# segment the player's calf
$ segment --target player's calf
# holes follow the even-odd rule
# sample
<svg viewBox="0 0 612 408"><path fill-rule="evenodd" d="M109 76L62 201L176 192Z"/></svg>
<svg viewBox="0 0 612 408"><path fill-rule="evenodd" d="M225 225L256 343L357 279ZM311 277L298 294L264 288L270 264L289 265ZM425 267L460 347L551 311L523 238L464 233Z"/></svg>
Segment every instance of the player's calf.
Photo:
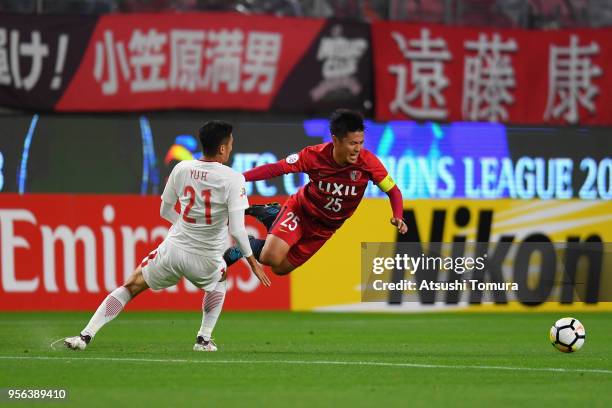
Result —
<svg viewBox="0 0 612 408"><path fill-rule="evenodd" d="M87 325L81 332L79 336L69 337L64 340L65 347L75 350L84 350L92 339L102 327L118 316L128 302L129 302L137 295L148 288L148 286L142 274L142 268L140 265L133 273L125 284L117 288L108 295L99 306L91 318Z"/></svg>
<svg viewBox="0 0 612 408"><path fill-rule="evenodd" d="M227 289L227 281L219 281L214 289L205 293L202 305L202 323L196 337L196 343L193 349L195 351L217 351L217 348L211 337L214 329L221 313Z"/></svg>

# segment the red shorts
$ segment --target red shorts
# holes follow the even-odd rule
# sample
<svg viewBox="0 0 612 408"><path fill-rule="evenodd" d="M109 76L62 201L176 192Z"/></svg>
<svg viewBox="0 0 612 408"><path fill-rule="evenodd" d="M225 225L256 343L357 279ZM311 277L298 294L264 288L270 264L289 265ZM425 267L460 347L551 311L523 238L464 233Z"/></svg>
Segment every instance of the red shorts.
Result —
<svg viewBox="0 0 612 408"><path fill-rule="evenodd" d="M304 215L302 208L299 204L295 195L289 198L284 204L276 219L270 228L269 233L274 235L286 242L291 247L287 255L287 259L293 266L298 267L304 263L318 251L333 234L336 229L331 229L313 221L310 217Z"/></svg>

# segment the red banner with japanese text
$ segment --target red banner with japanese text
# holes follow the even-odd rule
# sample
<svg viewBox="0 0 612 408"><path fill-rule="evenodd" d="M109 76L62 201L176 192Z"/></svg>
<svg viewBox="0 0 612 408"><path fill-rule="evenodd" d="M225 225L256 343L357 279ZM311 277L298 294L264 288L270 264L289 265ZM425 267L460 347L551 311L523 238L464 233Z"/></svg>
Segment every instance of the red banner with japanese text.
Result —
<svg viewBox="0 0 612 408"><path fill-rule="evenodd" d="M245 15L233 13L195 13L111 14L95 17L9 15L0 12L0 106L67 112L139 111L156 109L233 109L259 111L327 113L339 106L372 111L371 41L369 25L361 22Z"/></svg>
<svg viewBox="0 0 612 408"><path fill-rule="evenodd" d="M338 107L359 109L370 115L374 100L375 117L380 120L409 119L447 121L495 121L518 124L563 124L612 125L612 81L611 66L612 56L612 29L552 30L548 31L502 30L379 22L372 25L342 21L208 13L112 14L94 17L12 15L0 13L0 106L22 109L69 112L108 112L177 109L215 109L308 113L326 113Z"/></svg>
<svg viewBox="0 0 612 408"><path fill-rule="evenodd" d="M612 89L612 29L536 31L518 30L498 30L482 28L461 28L433 25L418 25L388 22L376 22L372 27L376 97L376 117L380 120L410 119L444 121L494 121L522 124L585 124L596 125L612 123L612 94L606 90Z"/></svg>
<svg viewBox="0 0 612 408"><path fill-rule="evenodd" d="M78 69L98 19L94 16L57 16L49 15L7 14L0 13L0 106L38 110L53 110L57 102L64 92Z"/></svg>
<svg viewBox="0 0 612 408"><path fill-rule="evenodd" d="M0 203L0 310L94 310L110 291L122 284L144 257L162 242L170 225L159 217L160 198L155 196L105 195L37 194L3 194ZM286 277L277 277L268 271L272 281L271 288L264 288L242 261L228 268L228 292L224 308L230 310L287 310L290 306L290 280ZM148 291L135 298L127 308L138 310L200 310L203 292L184 279L175 286L161 291ZM251 218L247 225L250 234L264 237L266 229Z"/></svg>
<svg viewBox="0 0 612 408"><path fill-rule="evenodd" d="M262 16L250 16L207 13L188 13L184 14L113 14L100 17L78 71L55 108L60 111L104 111L185 108L197 108L265 110L270 104L280 85L303 54L323 25L324 20L280 19Z"/></svg>

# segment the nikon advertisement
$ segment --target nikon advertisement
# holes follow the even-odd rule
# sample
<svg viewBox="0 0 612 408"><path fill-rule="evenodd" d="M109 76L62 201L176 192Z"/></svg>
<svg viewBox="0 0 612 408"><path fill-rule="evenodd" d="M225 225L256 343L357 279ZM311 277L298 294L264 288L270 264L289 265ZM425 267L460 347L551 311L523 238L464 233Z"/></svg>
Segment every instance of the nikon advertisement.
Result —
<svg viewBox="0 0 612 408"><path fill-rule="evenodd" d="M399 236L388 222L391 212L388 200L366 200L352 217L312 259L292 276L292 307L298 310L381 311L458 310L486 310L490 307L500 310L577 307L607 308L612 300L612 246L612 214L610 201L562 200L406 200L404 217L408 225L408 234Z"/></svg>

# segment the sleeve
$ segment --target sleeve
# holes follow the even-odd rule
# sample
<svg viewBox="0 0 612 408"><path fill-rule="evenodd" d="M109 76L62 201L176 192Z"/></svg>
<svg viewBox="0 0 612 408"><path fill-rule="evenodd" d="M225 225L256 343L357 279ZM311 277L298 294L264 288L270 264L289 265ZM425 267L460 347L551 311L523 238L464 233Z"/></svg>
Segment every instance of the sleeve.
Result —
<svg viewBox="0 0 612 408"><path fill-rule="evenodd" d="M381 161L374 154L369 153L367 159L372 181L377 184L380 189L388 195L392 209L393 215L394 218L403 219L403 200L401 192L390 175L388 173Z"/></svg>
<svg viewBox="0 0 612 408"><path fill-rule="evenodd" d="M386 169L380 160L372 153L368 152L367 161L372 180L382 191L386 193L392 189L396 185L394 181L388 173Z"/></svg>
<svg viewBox="0 0 612 408"><path fill-rule="evenodd" d="M248 257L252 255L252 251L246 230L244 222L244 209L234 211L230 211L229 216L229 231L231 235L234 239L238 245L244 257Z"/></svg>
<svg viewBox="0 0 612 408"><path fill-rule="evenodd" d="M267 164L256 167L243 173L246 181L250 181L267 180L285 174L283 167L279 161L275 163Z"/></svg>
<svg viewBox="0 0 612 408"><path fill-rule="evenodd" d="M246 192L245 181L245 177L240 174L236 174L230 181L228 188L228 196L227 200L228 208L228 212L232 212L245 209L249 207L248 198Z"/></svg>
<svg viewBox="0 0 612 408"><path fill-rule="evenodd" d="M395 185L388 191L385 193L388 195L392 209L393 215L394 218L403 219L403 200L401 192L399 188Z"/></svg>
<svg viewBox="0 0 612 408"><path fill-rule="evenodd" d="M265 180L285 174L309 171L312 165L312 159L311 147L306 147L298 153L294 153L275 163L267 164L259 166L245 172L244 174L246 181L252 181Z"/></svg>
<svg viewBox="0 0 612 408"><path fill-rule="evenodd" d="M174 224L178 219L179 214L175 211L174 205L172 205L164 201L162 201L160 208L160 216L168 221L172 224Z"/></svg>
<svg viewBox="0 0 612 408"><path fill-rule="evenodd" d="M289 173L306 172L312 168L313 158L313 146L309 146L299 151L301 152L291 154L284 159L280 161L285 171L285 174Z"/></svg>
<svg viewBox="0 0 612 408"><path fill-rule="evenodd" d="M180 161L172 170L164 188L163 192L161 196L162 201L168 204L174 205L178 199L179 195L176 190L178 175L182 166Z"/></svg>

